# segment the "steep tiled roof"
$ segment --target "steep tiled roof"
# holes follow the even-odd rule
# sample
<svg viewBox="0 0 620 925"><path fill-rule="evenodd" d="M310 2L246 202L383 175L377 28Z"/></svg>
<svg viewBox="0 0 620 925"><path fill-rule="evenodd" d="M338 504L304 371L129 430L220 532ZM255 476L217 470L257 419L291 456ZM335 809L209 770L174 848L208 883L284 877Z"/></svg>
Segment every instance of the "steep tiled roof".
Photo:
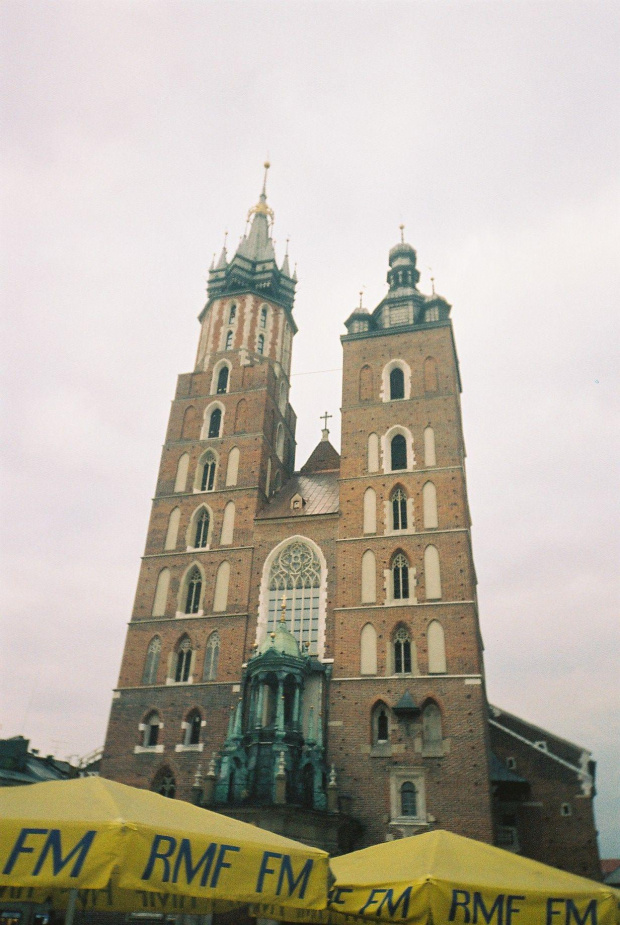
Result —
<svg viewBox="0 0 620 925"><path fill-rule="evenodd" d="M302 517L312 515L337 513L339 509L339 497L338 472L316 472L308 475L297 474L287 481L281 490L271 498L269 504L256 519L291 517ZM301 495L304 503L298 508L291 508L291 500L297 494Z"/></svg>
<svg viewBox="0 0 620 925"><path fill-rule="evenodd" d="M328 440L321 440L317 445L308 459L300 471L302 475L316 472L335 471L339 471L340 467L340 457L338 453Z"/></svg>

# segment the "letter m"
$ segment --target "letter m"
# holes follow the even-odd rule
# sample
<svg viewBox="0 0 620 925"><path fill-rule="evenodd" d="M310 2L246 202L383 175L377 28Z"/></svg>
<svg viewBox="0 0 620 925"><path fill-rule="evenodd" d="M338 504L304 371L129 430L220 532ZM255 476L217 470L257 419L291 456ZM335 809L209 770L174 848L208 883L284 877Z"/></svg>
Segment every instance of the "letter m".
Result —
<svg viewBox="0 0 620 925"><path fill-rule="evenodd" d="M572 915L577 925L585 925L590 918L591 925L597 925L597 901L594 899L589 902L583 914L583 917L580 917L579 912L572 899L567 899L566 904L566 925L570 925Z"/></svg>
<svg viewBox="0 0 620 925"><path fill-rule="evenodd" d="M39 874L48 855L51 850L52 858L53 875L57 876L75 856L75 862L70 872L70 877L78 877L80 873L89 850L96 835L96 830L89 830L68 854L63 859L61 844L61 833L59 829L51 829L42 850L33 872L34 877Z"/></svg>
<svg viewBox="0 0 620 925"><path fill-rule="evenodd" d="M308 859L303 866L297 878L295 880L289 855L283 855L279 877L277 886L276 895L280 895L285 874L288 882L288 895L292 896L299 885L299 898L303 900L312 869L314 863L312 859Z"/></svg>

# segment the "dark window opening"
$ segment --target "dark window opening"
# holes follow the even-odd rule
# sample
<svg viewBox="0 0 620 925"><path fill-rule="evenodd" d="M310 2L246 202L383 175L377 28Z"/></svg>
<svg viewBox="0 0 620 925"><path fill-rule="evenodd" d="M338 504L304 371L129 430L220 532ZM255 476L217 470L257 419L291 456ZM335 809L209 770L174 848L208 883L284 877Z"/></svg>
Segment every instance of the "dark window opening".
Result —
<svg viewBox="0 0 620 925"><path fill-rule="evenodd" d="M405 494L401 489L397 489L394 493L392 499L393 525L393 530L403 530L407 528L407 499Z"/></svg>
<svg viewBox="0 0 620 925"><path fill-rule="evenodd" d="M220 370L218 375L217 386L217 394L225 394L227 391L229 374L229 370L227 366L223 366Z"/></svg>
<svg viewBox="0 0 620 925"><path fill-rule="evenodd" d="M202 579L199 571L196 568L190 575L188 579L187 588L186 604L185 613L191 614L198 612L202 587Z"/></svg>
<svg viewBox="0 0 620 925"><path fill-rule="evenodd" d="M208 436L210 438L215 437L219 437L221 424L222 412L220 408L215 408L211 414L209 425Z"/></svg>
<svg viewBox="0 0 620 925"><path fill-rule="evenodd" d="M405 782L401 787L401 815L404 816L415 817L417 814L417 796L415 786L410 782Z"/></svg>
<svg viewBox="0 0 620 925"><path fill-rule="evenodd" d="M194 546L197 548L203 548L207 546L208 540L208 535L210 519L207 511L203 510L198 519L196 525L196 530Z"/></svg>
<svg viewBox="0 0 620 925"><path fill-rule="evenodd" d="M390 397L392 400L404 398L404 374L402 368L396 367L390 371Z"/></svg>
<svg viewBox="0 0 620 925"><path fill-rule="evenodd" d="M405 437L401 434L397 434L392 438L391 445L391 469L396 470L407 469L407 450Z"/></svg>

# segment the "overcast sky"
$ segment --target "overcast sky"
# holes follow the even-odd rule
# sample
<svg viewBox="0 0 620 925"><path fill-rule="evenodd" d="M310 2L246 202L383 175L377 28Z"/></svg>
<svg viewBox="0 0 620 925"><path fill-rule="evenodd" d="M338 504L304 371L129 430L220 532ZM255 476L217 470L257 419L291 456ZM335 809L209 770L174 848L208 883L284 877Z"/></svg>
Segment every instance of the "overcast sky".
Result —
<svg viewBox="0 0 620 925"><path fill-rule="evenodd" d="M3 159L4 447L2 698L1 737L24 733L43 753L82 755L102 744L132 601L176 374L193 368L208 267L227 230L234 246L260 190L264 158L272 160L268 189L280 257L287 237L299 277L292 402L298 414L298 467L320 438L320 413L331 412L332 441L339 448L340 336L361 289L371 310L384 295L388 253L403 221L428 293L432 268L437 290L451 302L461 369L470 503L490 701L593 751L598 767L596 810L602 855L620 856L618 533L618 327L619 5L590 2L212 2L35 2L7 0L0 7L3 42Z"/></svg>

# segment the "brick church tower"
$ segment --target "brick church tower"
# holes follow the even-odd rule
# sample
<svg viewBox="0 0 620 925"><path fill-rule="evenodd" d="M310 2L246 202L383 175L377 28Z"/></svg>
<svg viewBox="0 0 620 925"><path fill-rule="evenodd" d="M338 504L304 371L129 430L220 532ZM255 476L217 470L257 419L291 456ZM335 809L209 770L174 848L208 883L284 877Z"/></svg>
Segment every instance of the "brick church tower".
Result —
<svg viewBox="0 0 620 925"><path fill-rule="evenodd" d="M271 237L271 214L264 185L247 233L230 260L225 248L210 272L194 371L179 377L163 451L136 596L103 754L102 775L194 802L336 852L441 827L593 876L597 861L592 806L594 765L588 752L487 705L465 473L458 362L447 300L419 292L415 250L403 239L389 252L388 293L372 313L360 306L347 318L343 343L342 453L331 446L328 429L306 463L295 472L295 415L289 403L295 282L286 255L278 266ZM574 864L561 849L569 843L574 851Z"/></svg>

